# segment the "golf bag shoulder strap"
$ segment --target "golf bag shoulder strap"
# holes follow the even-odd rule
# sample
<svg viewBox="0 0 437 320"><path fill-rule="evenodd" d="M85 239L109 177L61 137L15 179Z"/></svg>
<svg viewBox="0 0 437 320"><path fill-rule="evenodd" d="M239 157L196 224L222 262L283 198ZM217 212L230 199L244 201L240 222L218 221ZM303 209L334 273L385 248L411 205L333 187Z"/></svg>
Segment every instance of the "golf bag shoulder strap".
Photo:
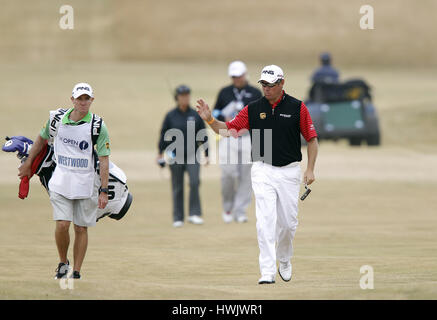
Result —
<svg viewBox="0 0 437 320"><path fill-rule="evenodd" d="M92 119L92 124L91 128L92 132L91 131L93 147L94 146L98 143L97 142L98 138L100 134L103 122L103 119L99 116L95 114L93 114Z"/></svg>
<svg viewBox="0 0 437 320"><path fill-rule="evenodd" d="M59 126L64 115L67 113L68 109L66 108L59 108L59 109L51 111L50 112L49 130L49 134L50 140L52 140L56 137L59 127Z"/></svg>

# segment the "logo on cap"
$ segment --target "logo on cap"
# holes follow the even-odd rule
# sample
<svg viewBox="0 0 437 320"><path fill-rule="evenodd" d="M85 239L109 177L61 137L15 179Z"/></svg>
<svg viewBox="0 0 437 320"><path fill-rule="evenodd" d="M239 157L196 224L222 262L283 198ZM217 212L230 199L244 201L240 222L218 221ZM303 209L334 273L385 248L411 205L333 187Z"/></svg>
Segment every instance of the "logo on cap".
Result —
<svg viewBox="0 0 437 320"><path fill-rule="evenodd" d="M274 83L280 80L284 79L284 74L281 68L275 65L268 65L270 66L265 66L261 72L261 76L258 82L265 81L269 82L270 83Z"/></svg>
<svg viewBox="0 0 437 320"><path fill-rule="evenodd" d="M83 90L90 91L90 88L88 87L78 87L77 86L76 91Z"/></svg>
<svg viewBox="0 0 437 320"><path fill-rule="evenodd" d="M260 119L265 119L266 117L266 113L262 112L264 113L260 113Z"/></svg>
<svg viewBox="0 0 437 320"><path fill-rule="evenodd" d="M73 98L78 98L81 94L85 94L91 97L93 97L93 90L91 86L87 83L77 83L74 87L72 93Z"/></svg>

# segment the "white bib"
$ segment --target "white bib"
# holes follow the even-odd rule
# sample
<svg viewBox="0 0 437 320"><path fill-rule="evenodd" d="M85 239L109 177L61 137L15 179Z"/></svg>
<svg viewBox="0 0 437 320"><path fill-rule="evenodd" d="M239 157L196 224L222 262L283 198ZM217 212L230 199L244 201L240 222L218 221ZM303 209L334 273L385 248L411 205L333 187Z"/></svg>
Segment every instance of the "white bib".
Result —
<svg viewBox="0 0 437 320"><path fill-rule="evenodd" d="M78 125L67 125L60 122L57 134L54 138L54 152L55 160L57 165L49 182L49 189L64 196L69 199L82 199L91 198L93 192L95 172L94 168L93 151L93 146L91 134L91 123L85 123Z"/></svg>

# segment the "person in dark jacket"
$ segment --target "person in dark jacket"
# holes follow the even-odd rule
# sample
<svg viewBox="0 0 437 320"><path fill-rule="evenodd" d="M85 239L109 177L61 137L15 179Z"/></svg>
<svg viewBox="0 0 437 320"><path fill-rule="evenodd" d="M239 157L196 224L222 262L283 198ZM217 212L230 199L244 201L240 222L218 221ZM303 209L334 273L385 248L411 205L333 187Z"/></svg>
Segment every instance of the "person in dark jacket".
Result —
<svg viewBox="0 0 437 320"><path fill-rule="evenodd" d="M200 167L200 162L198 148L204 148L206 164L208 163L208 150L206 129L203 121L195 110L190 107L190 88L184 85L181 85L175 89L175 99L177 103L176 107L167 113L163 122L158 146L159 152L157 161L161 166L165 166L164 153L166 154L171 174L173 201L173 227L182 227L184 222L184 172L188 173L190 182L189 207L189 222L198 225L204 224L203 223L199 192L200 178L199 179ZM200 135L202 141L198 141Z"/></svg>
<svg viewBox="0 0 437 320"><path fill-rule="evenodd" d="M329 53L325 52L320 55L320 59L321 65L313 74L311 78L312 82L315 83L338 83L339 81L339 75L338 71L334 68L332 67L331 62L331 56Z"/></svg>

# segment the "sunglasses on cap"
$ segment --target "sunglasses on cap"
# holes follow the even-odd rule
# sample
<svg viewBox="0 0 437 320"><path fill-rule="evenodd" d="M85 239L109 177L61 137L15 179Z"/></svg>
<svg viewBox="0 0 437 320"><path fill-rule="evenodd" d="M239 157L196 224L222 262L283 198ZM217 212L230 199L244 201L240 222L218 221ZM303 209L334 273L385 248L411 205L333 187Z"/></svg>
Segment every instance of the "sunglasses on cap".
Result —
<svg viewBox="0 0 437 320"><path fill-rule="evenodd" d="M282 80L278 80L274 83L270 83L262 81L259 83L263 86L261 87L270 87L270 88L274 87L280 83L281 81Z"/></svg>

